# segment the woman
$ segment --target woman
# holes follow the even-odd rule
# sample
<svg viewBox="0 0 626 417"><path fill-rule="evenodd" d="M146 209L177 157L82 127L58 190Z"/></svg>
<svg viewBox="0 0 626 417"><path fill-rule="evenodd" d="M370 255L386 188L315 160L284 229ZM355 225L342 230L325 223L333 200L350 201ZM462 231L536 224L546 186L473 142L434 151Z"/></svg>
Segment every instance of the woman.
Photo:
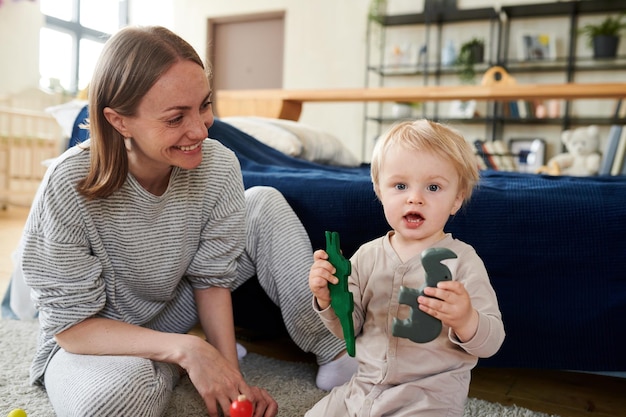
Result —
<svg viewBox="0 0 626 417"><path fill-rule="evenodd" d="M210 416L216 416L242 393L254 403L256 416L275 416L278 405L265 390L245 384L237 359L230 291L255 274L270 297L279 305L291 336L304 350L316 353L319 363L332 370L344 347L311 315L305 279L310 264L311 250L306 232L279 192L262 186L244 192L237 157L216 141L204 139L213 121L210 84L203 63L190 45L165 27L124 28L107 42L95 70L89 93L91 141L69 150L50 166L29 214L21 244L21 264L26 284L32 289L41 325L38 350L31 370L31 382L44 384L57 415L113 415L162 416L181 374L186 372L205 402ZM199 319L207 340L186 334ZM303 276L302 285L293 285L297 276Z"/></svg>

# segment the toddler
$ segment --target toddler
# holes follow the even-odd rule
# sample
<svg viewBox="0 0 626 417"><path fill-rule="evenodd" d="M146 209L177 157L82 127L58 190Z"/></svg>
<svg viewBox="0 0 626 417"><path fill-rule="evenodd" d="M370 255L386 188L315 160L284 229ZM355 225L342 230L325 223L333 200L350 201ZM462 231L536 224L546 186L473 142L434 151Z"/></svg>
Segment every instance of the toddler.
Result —
<svg viewBox="0 0 626 417"><path fill-rule="evenodd" d="M349 289L354 298L354 323L358 371L349 382L332 390L307 413L305 417L386 416L462 416L468 392L471 373L479 358L493 356L502 344L505 334L496 296L483 263L473 248L443 231L446 223L470 197L479 177L476 160L471 147L459 133L441 124L425 120L397 124L376 144L371 161L371 177L376 194L383 206L386 219L392 229L387 234L361 246L351 259L352 271L349 280ZM417 298L419 310L441 321L443 330L433 341L418 343L392 334L394 318L402 319L410 316L410 307L399 303L398 294L401 286L418 289L425 283L425 273L420 255L425 249L433 247L450 249L458 257L441 261L451 270L452 280L439 282L436 287L425 287L423 296ZM336 284L335 270L323 249L315 252L308 283L314 296L314 307L327 327L338 337L343 338L341 325L330 304L329 282Z"/></svg>

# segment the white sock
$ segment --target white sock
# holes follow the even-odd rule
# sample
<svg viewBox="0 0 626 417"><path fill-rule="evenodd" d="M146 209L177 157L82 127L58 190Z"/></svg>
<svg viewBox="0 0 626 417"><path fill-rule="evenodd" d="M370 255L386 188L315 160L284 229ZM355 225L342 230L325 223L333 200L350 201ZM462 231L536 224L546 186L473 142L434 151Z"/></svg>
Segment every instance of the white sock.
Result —
<svg viewBox="0 0 626 417"><path fill-rule="evenodd" d="M238 343L236 343L236 347L238 359L240 360L244 357L246 356L247 352L246 348L242 345Z"/></svg>
<svg viewBox="0 0 626 417"><path fill-rule="evenodd" d="M318 388L325 391L329 391L336 386L342 385L349 381L357 370L358 366L357 360L346 353L338 358L330 362L319 367L316 379L316 384Z"/></svg>

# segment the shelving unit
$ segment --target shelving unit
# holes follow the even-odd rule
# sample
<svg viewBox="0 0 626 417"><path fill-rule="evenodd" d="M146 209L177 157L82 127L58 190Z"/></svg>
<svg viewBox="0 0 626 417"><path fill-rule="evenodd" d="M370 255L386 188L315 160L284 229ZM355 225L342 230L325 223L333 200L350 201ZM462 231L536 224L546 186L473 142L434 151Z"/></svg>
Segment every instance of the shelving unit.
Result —
<svg viewBox="0 0 626 417"><path fill-rule="evenodd" d="M465 22L473 22L483 25L487 34L485 43L490 45L484 64L475 67L478 74L493 65L503 66L512 76L528 79L533 83L553 83L556 76L561 83L579 82L582 74L607 72L603 81L622 81L622 71L626 69L626 56L619 56L615 59L597 60L580 53L578 29L581 18L621 13L625 6L619 2L608 0L584 0L561 2L504 6L499 10L489 8L450 10L426 10L422 13L380 16L368 22L367 34L365 87L433 86L459 84L459 68L443 66L441 60L444 27ZM484 124L484 139L504 138L505 127L523 129L530 127L551 126L553 130L592 124L605 125L626 122L607 110L606 115L583 117L574 114L571 100L564 100L558 117L534 118L511 117L505 110L506 103L495 101L487 101L481 116L469 119L455 119L442 112L438 102L422 105L421 116L450 123L461 123L479 128ZM561 42L555 56L550 59L527 61L514 57L515 25L521 22L536 28L536 32L552 32ZM421 34L427 47L434 49L415 65L389 66L386 50L390 47L386 33L398 27L409 27ZM390 115L388 104L365 104L364 141L370 140L381 133L385 126L398 120ZM549 29L556 23L560 22L561 29ZM465 41L476 35L467 35Z"/></svg>
<svg viewBox="0 0 626 417"><path fill-rule="evenodd" d="M455 68L442 65L441 54L443 43L442 35L444 24L485 21L489 23L489 36L485 43L492 41L499 46L500 22L498 14L494 8L482 8L478 9L453 10L426 10L421 13L382 16L368 21L366 59L365 87L387 87L386 80L392 78L413 77L411 86L420 85L440 85L444 76L459 73ZM423 26L424 38L424 45L438 51L434 60L430 59L431 55L427 52L419 55L419 59L416 65L391 64L387 62L387 54L386 31L391 28L414 26ZM372 122L377 126L376 137L382 132L383 126L399 120L386 114L384 103L369 104L365 103L364 135L368 130L368 122ZM438 119L439 111L439 103L423 103L422 112L423 116ZM497 63L497 51L491 51L485 62L475 65L478 73ZM482 119L471 119L472 123L483 124L488 120ZM376 28L380 29L377 43L373 34Z"/></svg>
<svg viewBox="0 0 626 417"><path fill-rule="evenodd" d="M619 56L614 59L601 60L579 55L578 43L581 39L578 33L580 19L587 16L616 14L624 11L624 5L611 0L576 1L510 6L503 6L501 12L505 22L502 26L502 54L499 62L512 75L521 74L535 76L540 74L557 73L563 75L563 82L577 82L577 75L593 72L607 72L609 79L619 81L621 77L618 71L626 69L626 56ZM540 26L549 27L550 19L567 18L567 33L556 33L564 43L563 53L559 55L559 48L554 59L542 61L524 61L511 56L511 29L515 22L524 19L533 20ZM501 107L496 106L497 112L494 116L494 136L502 136L505 124L547 124L559 126L562 130L577 126L593 124L602 125L609 125L617 122L616 115L608 114L604 117L576 116L572 113L572 100L564 100L561 116L542 120L505 117Z"/></svg>

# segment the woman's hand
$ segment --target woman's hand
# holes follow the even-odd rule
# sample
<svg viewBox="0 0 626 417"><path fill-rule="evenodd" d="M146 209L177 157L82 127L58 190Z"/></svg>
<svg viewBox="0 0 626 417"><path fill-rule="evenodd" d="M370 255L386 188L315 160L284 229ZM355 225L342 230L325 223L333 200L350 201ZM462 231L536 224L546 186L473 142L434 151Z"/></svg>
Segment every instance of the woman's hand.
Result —
<svg viewBox="0 0 626 417"><path fill-rule="evenodd" d="M186 370L192 383L204 401L210 417L216 417L220 415L218 410L221 409L225 416L229 416L231 403L237 399L240 394L244 394L248 400L254 404L254 417L275 417L278 410L277 402L264 390L247 384L238 369L227 360L209 343L198 337L190 335L188 340L184 347L184 356L179 363Z"/></svg>
<svg viewBox="0 0 626 417"><path fill-rule="evenodd" d="M240 394L244 394L254 405L254 417L274 417L277 413L277 404L265 390L247 385L239 370L239 362L237 356L230 288L211 287L193 290L195 297L201 324L207 341L196 337L189 346L183 347L181 360L177 361L188 373L191 381L202 397L206 405L210 417L217 416L220 407L224 415L229 416L231 403L237 399Z"/></svg>
<svg viewBox="0 0 626 417"><path fill-rule="evenodd" d="M327 253L323 250L318 250L314 252L314 262L310 269L309 280L309 287L316 299L320 309L325 310L330 304L330 292L328 288L328 283L337 284L339 280L334 275L336 271L335 267L329 262Z"/></svg>
<svg viewBox="0 0 626 417"><path fill-rule="evenodd" d="M424 292L428 297L422 296L418 297L419 309L440 320L445 325L451 328L462 342L466 342L474 336L478 327L478 313L473 307L468 293L463 284L457 281L443 281L438 283L436 288L432 287L425 287Z"/></svg>

